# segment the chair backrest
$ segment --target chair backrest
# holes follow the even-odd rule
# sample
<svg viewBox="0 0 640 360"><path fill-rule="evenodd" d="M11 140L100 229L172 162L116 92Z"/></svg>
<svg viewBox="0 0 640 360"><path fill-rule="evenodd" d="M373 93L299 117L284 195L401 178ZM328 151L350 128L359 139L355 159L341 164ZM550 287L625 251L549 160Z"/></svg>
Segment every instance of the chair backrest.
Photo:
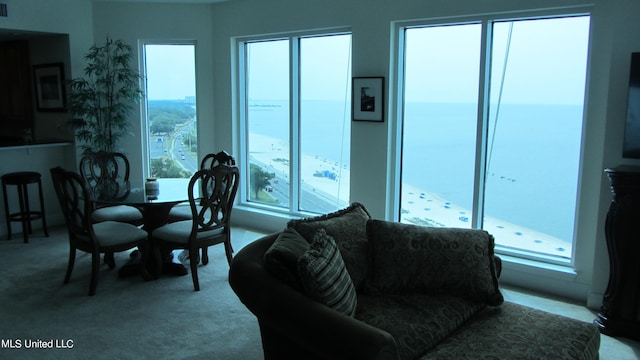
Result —
<svg viewBox="0 0 640 360"><path fill-rule="evenodd" d="M192 236L199 232L203 232L215 230L222 228L228 231L230 222L230 218L239 182L239 171L237 166L231 166L222 164L211 168L207 168L199 170L193 175L189 183L189 201L192 213L193 224L192 231Z"/></svg>
<svg viewBox="0 0 640 360"><path fill-rule="evenodd" d="M221 151L217 153L211 153L206 155L201 162L200 169L211 169L218 165L222 165L235 166L236 162L234 158L229 154L225 151Z"/></svg>
<svg viewBox="0 0 640 360"><path fill-rule="evenodd" d="M80 161L80 174L94 194L96 198L105 198L112 199L125 196L129 186L130 165L128 159L124 154L117 152L97 152L99 153L85 154Z"/></svg>
<svg viewBox="0 0 640 360"><path fill-rule="evenodd" d="M50 169L55 191L61 207L70 236L91 241L94 237L91 217L93 209L90 193L83 178L78 174L74 172L66 170L60 167Z"/></svg>

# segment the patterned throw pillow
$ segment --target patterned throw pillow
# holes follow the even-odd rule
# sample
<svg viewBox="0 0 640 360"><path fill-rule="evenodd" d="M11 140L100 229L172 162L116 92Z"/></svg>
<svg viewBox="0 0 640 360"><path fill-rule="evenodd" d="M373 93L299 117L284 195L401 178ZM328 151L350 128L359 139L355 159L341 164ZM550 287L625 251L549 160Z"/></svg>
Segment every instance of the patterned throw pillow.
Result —
<svg viewBox="0 0 640 360"><path fill-rule="evenodd" d="M274 276L296 289L303 290L298 276L297 267L299 258L308 250L310 246L309 242L304 238L293 228L285 228L278 236L271 246L265 253L263 259L263 263L266 270Z"/></svg>
<svg viewBox="0 0 640 360"><path fill-rule="evenodd" d="M460 296L489 305L500 305L503 301L498 282L494 256L494 238L484 230L449 228L436 228L376 220L369 220L368 225L368 233L370 237L372 250L372 277L366 288L373 293L405 293L409 292L426 293L440 293Z"/></svg>
<svg viewBox="0 0 640 360"><path fill-rule="evenodd" d="M371 218L365 207L361 203L354 202L347 208L331 213L315 217L292 220L286 225L297 230L310 244L313 240L313 237L319 229L323 229L335 240L356 289L360 289L367 276L368 266L369 243L367 238L366 225L367 221Z"/></svg>
<svg viewBox="0 0 640 360"><path fill-rule="evenodd" d="M352 281L347 271L339 251L333 238L321 228L316 234L310 248L298 261L298 271L305 293L313 299L349 316L354 316L357 304L356 292Z"/></svg>

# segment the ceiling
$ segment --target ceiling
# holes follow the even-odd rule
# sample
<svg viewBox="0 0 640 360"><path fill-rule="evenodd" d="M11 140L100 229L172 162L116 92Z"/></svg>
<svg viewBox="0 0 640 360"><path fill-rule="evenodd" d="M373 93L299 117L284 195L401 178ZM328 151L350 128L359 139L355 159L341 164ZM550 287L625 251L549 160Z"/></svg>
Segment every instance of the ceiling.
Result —
<svg viewBox="0 0 640 360"><path fill-rule="evenodd" d="M178 4L210 4L233 1L231 0L91 0L94 2L116 2L139 3L155 3ZM58 35L56 34L52 34L18 30L4 29L0 28L0 41L18 40L50 35Z"/></svg>
<svg viewBox="0 0 640 360"><path fill-rule="evenodd" d="M230 1L232 0L93 0L93 2L118 2L141 3L163 3L184 4L210 4Z"/></svg>

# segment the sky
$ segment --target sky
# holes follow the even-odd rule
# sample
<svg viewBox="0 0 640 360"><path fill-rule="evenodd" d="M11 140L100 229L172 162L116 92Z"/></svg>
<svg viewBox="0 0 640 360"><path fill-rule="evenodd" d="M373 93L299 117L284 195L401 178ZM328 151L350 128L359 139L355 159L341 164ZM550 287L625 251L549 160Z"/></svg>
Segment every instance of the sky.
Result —
<svg viewBox="0 0 640 360"><path fill-rule="evenodd" d="M583 104L589 27L589 16L567 18L514 21L510 42L507 41L510 22L495 23L493 34L492 101L501 95L503 103ZM463 25L411 28L406 31L406 61L405 100L436 102L475 102L478 94L481 24L467 24ZM331 100L343 100L350 95L351 73L351 35L307 37L301 39L301 89L304 99ZM179 99L195 95L195 47L191 45L146 45L147 98L151 100L164 99ZM250 67L249 82L250 99L287 99L289 91L289 40L281 40L250 43L248 54ZM508 54L508 64L504 67L504 60Z"/></svg>
<svg viewBox="0 0 640 360"><path fill-rule="evenodd" d="M145 52L147 88L145 92L148 100L181 100L188 96L195 96L196 92L195 75L195 46L190 44L183 45L145 45Z"/></svg>
<svg viewBox="0 0 640 360"><path fill-rule="evenodd" d="M584 97L589 24L589 17L575 17L572 18L520 21L514 21L510 42L508 42L509 22L496 23L493 29L492 66L492 78L491 91L494 101L502 89L502 102L508 103L575 104L582 104ZM474 103L477 99L479 79L481 24L412 28L406 32L406 101L451 102ZM503 63L508 54L508 60L506 68Z"/></svg>
<svg viewBox="0 0 640 360"><path fill-rule="evenodd" d="M347 96L351 97L349 89L351 82L351 35L337 35L335 36L311 37L302 38L300 42L300 63L301 91L304 99L323 100L342 100ZM249 98L254 99L287 99L289 92L289 40L283 40L258 42L250 43L248 52L249 66Z"/></svg>

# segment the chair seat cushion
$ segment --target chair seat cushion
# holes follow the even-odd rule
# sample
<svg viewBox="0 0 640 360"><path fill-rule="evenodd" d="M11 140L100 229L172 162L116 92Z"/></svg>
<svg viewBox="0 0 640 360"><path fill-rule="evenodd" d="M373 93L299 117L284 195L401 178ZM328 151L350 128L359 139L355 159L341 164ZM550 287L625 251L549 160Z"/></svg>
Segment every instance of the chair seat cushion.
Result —
<svg viewBox="0 0 640 360"><path fill-rule="evenodd" d="M192 216L191 207L187 204L183 205L174 206L170 211L168 218L169 222L173 222L187 220L191 220ZM198 210L202 207L198 205L197 208Z"/></svg>
<svg viewBox="0 0 640 360"><path fill-rule="evenodd" d="M102 207L95 210L92 215L92 219L96 222L108 221L131 222L139 221L142 222L143 218L142 213L136 208L132 206L122 205L115 206Z"/></svg>
<svg viewBox="0 0 640 360"><path fill-rule="evenodd" d="M95 236L96 234L96 239L100 246L106 247L113 246L141 241L147 238L147 233L143 230L133 225L125 223L113 221L105 221L93 225Z"/></svg>
<svg viewBox="0 0 640 360"><path fill-rule="evenodd" d="M191 220L185 220L183 221L173 222L160 227L153 231L152 236L155 239L181 244L187 244L192 231L193 221ZM197 239L223 234L224 228L220 227L213 230L198 232Z"/></svg>

